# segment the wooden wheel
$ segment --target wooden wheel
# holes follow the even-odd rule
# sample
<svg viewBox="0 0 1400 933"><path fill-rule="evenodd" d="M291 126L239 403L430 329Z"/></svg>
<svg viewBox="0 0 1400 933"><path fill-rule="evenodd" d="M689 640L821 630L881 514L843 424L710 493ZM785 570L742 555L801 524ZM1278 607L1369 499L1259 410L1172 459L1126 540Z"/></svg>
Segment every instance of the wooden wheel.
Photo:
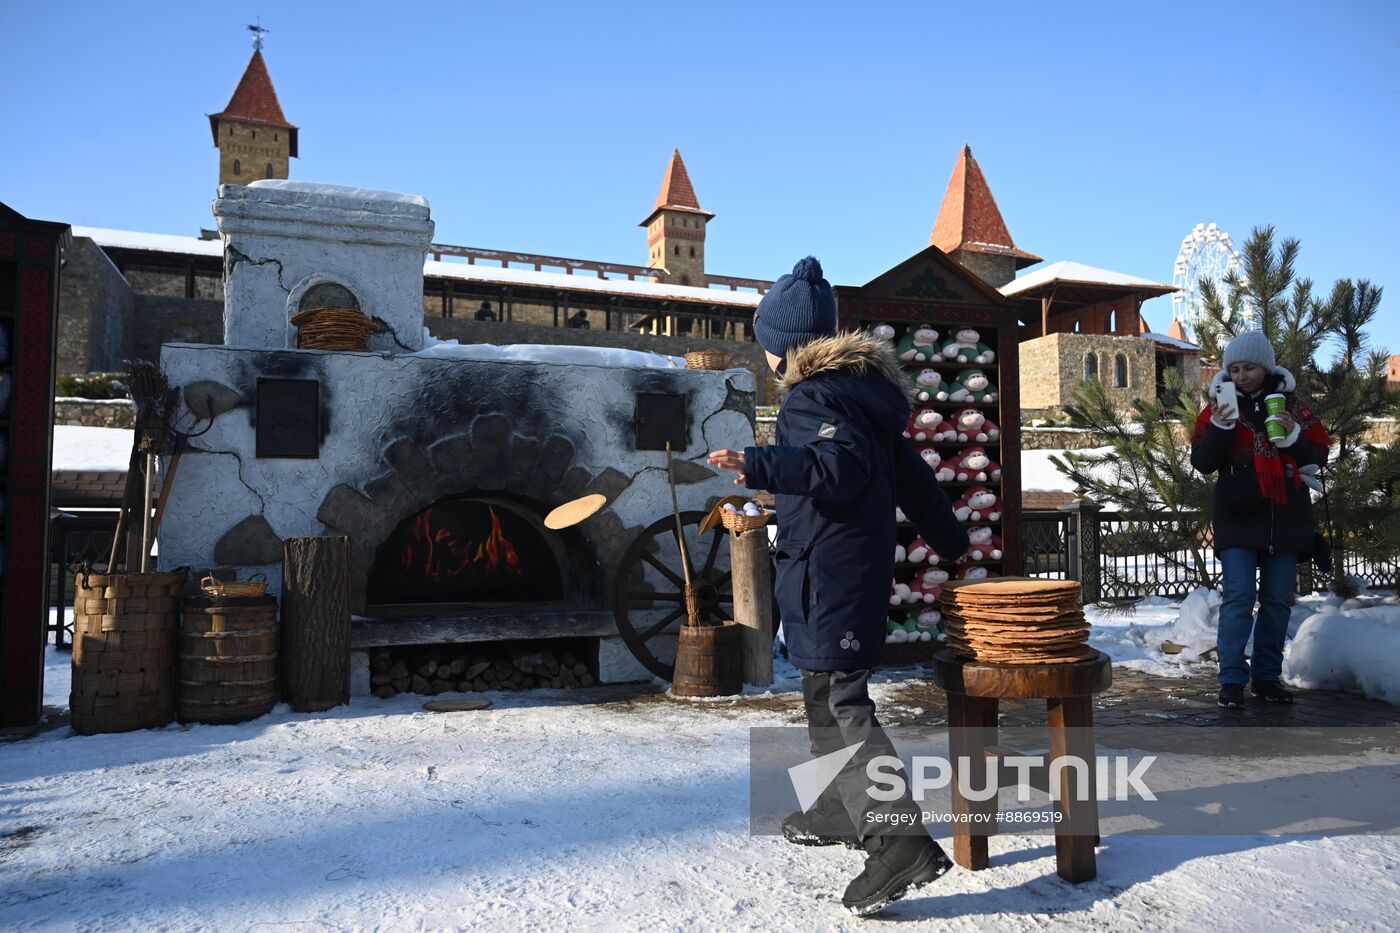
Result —
<svg viewBox="0 0 1400 933"><path fill-rule="evenodd" d="M649 671L669 681L675 671L670 652L658 650L670 641L661 637L676 632L685 619L684 586L685 574L673 515L666 515L645 528L624 552L614 578L612 600L618 630L628 648ZM691 561L693 582L699 591L701 619L720 622L733 617L732 575L730 571L728 549L722 544L726 534L720 529L701 537L697 529L706 512L684 511L680 516Z"/></svg>

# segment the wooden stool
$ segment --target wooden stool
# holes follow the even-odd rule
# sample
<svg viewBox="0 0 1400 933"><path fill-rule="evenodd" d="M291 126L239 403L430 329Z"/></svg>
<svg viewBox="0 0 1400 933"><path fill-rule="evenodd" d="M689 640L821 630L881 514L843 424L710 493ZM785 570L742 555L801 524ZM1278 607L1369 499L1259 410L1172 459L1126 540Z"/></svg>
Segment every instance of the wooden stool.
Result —
<svg viewBox="0 0 1400 933"><path fill-rule="evenodd" d="M1050 759L1071 754L1089 763L1087 800L1080 801L1075 769L1060 769L1055 807L1060 816L1055 835L1057 873L1072 884L1091 880L1096 876L1095 847L1099 843L1092 697L1112 684L1110 657L1100 651L1094 659L1070 663L1031 665L1003 665L965 661L946 648L934 654L933 680L946 691L949 710L950 752L955 770L952 791L954 860L964 868L975 871L988 868L988 837L996 832L998 807L996 794L986 801L969 801L962 795L958 778L958 760L979 761L985 756L1000 759L1020 753L996 745L999 698L1031 698L1047 700ZM1031 785L1048 793L1048 766L1032 770ZM998 787L1016 771L1007 764L998 764ZM978 833L974 835L972 819L980 820Z"/></svg>

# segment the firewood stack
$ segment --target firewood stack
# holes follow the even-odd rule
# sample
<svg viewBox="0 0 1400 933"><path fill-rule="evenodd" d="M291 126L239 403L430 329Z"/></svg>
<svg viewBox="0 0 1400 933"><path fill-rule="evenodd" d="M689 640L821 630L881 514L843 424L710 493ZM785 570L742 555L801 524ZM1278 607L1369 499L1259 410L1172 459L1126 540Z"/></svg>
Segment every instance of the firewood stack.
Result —
<svg viewBox="0 0 1400 933"><path fill-rule="evenodd" d="M588 665L568 651L509 649L464 645L426 648L378 649L370 656L371 686L375 696L386 699L401 693L428 695L456 692L588 687L596 682Z"/></svg>

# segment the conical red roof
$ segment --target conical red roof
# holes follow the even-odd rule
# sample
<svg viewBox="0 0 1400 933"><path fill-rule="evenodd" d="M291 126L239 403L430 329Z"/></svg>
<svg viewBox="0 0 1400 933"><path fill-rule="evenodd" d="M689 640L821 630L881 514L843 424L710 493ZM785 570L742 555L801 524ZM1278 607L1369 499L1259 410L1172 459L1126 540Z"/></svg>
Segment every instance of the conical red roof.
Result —
<svg viewBox="0 0 1400 933"><path fill-rule="evenodd" d="M1016 247L978 163L973 157L969 146L965 145L952 173L929 243L948 253L961 249L973 252L1015 256L1017 269L1040 262L1041 258Z"/></svg>
<svg viewBox="0 0 1400 933"><path fill-rule="evenodd" d="M695 213L710 217L715 216L701 208L686 168L678 149L675 149L669 163L656 201L652 211L640 226L646 226L659 210L666 209Z"/></svg>
<svg viewBox="0 0 1400 933"><path fill-rule="evenodd" d="M290 155L297 156L297 127L288 122L281 108L261 51L255 51L228 104L222 112L210 116L211 125L217 146L218 120L226 120L288 129L291 146Z"/></svg>

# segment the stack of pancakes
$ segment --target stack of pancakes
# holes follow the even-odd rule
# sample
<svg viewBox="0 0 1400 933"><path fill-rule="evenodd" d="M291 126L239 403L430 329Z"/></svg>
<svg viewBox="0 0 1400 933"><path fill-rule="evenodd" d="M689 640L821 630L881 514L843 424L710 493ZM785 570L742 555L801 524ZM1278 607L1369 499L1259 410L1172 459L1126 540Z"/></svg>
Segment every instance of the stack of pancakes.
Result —
<svg viewBox="0 0 1400 933"><path fill-rule="evenodd" d="M984 663L1001 664L1031 664L1064 663L1090 659L1098 653L1087 645L1089 626L1082 611L1079 582L1022 578L997 578L992 580L951 582L943 586L940 603L946 625L946 644L959 657Z"/></svg>

